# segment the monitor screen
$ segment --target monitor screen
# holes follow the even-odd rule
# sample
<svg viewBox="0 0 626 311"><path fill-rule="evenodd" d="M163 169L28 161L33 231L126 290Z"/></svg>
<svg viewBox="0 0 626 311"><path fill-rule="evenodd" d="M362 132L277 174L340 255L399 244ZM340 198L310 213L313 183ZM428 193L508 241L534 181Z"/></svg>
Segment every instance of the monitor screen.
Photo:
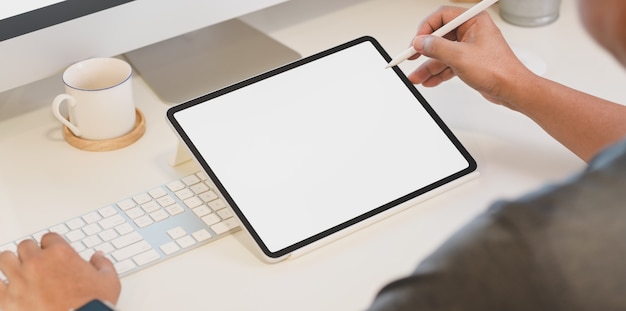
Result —
<svg viewBox="0 0 626 311"><path fill-rule="evenodd" d="M0 5L0 62L3 73L0 77L0 93L5 91L58 74L69 65L78 61L93 57L107 57L116 56L159 42L216 24L283 2L288 0L151 0L147 1L129 0L1 0Z"/></svg>
<svg viewBox="0 0 626 311"><path fill-rule="evenodd" d="M0 41L9 39L64 22L100 11L122 4L130 2L135 0L49 0L27 1L17 1L3 0L0 4Z"/></svg>

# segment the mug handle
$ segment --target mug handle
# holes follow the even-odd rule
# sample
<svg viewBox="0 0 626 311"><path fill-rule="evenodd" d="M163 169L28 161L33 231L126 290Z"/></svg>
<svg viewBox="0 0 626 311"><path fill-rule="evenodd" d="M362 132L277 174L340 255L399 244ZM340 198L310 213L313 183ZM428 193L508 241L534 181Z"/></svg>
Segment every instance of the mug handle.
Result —
<svg viewBox="0 0 626 311"><path fill-rule="evenodd" d="M76 101L72 96L65 94L61 94L56 96L52 104L52 111L55 117L66 126L69 128L69 129L75 136L80 137L82 134L81 130L73 124L63 116L61 115L60 110L60 105L65 101L67 101L68 108L71 109L76 106Z"/></svg>

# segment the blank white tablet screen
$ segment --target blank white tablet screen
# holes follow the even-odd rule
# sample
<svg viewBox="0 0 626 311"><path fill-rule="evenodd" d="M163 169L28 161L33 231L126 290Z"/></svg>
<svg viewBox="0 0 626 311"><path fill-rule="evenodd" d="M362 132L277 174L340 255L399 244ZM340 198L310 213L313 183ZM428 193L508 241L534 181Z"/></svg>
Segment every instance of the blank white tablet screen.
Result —
<svg viewBox="0 0 626 311"><path fill-rule="evenodd" d="M174 113L183 130L268 250L276 252L343 223L435 182L467 168L468 162L392 69L385 69L386 61L369 41L356 45Z"/></svg>

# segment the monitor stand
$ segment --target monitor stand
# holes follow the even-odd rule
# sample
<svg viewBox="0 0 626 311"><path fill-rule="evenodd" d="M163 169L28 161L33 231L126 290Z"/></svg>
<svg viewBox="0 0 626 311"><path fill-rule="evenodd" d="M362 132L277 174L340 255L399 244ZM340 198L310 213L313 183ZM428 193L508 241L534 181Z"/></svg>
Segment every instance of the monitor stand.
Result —
<svg viewBox="0 0 626 311"><path fill-rule="evenodd" d="M126 53L125 57L153 90L162 101L172 104L178 104L211 92L301 58L298 53L243 22L237 19L233 19Z"/></svg>
<svg viewBox="0 0 626 311"><path fill-rule="evenodd" d="M163 102L171 104L178 104L222 88L301 58L300 54L241 21L233 19L126 53L124 56ZM179 141L170 164L176 166L192 159L185 145Z"/></svg>

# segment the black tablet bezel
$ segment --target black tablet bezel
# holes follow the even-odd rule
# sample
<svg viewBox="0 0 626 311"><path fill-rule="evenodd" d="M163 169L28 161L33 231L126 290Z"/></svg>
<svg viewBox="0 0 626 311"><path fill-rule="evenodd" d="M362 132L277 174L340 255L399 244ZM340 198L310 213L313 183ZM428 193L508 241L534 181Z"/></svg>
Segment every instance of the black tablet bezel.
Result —
<svg viewBox="0 0 626 311"><path fill-rule="evenodd" d="M229 194L228 190L221 184L219 179L185 132L175 117L176 113L196 105L204 103L212 99L237 90L263 80L325 57L356 45L366 42L370 42L387 62L392 59L375 38L364 36L291 63L200 97L170 108L167 112L167 119L224 197L242 223L266 256L275 259L283 257L295 251L388 210L394 207L447 184L473 172L478 168L474 159L437 114L415 87L397 66L392 67L398 77L406 86L455 147L467 162L468 166L464 169L421 188L358 216L289 246L277 251L270 251L237 205L235 201Z"/></svg>

